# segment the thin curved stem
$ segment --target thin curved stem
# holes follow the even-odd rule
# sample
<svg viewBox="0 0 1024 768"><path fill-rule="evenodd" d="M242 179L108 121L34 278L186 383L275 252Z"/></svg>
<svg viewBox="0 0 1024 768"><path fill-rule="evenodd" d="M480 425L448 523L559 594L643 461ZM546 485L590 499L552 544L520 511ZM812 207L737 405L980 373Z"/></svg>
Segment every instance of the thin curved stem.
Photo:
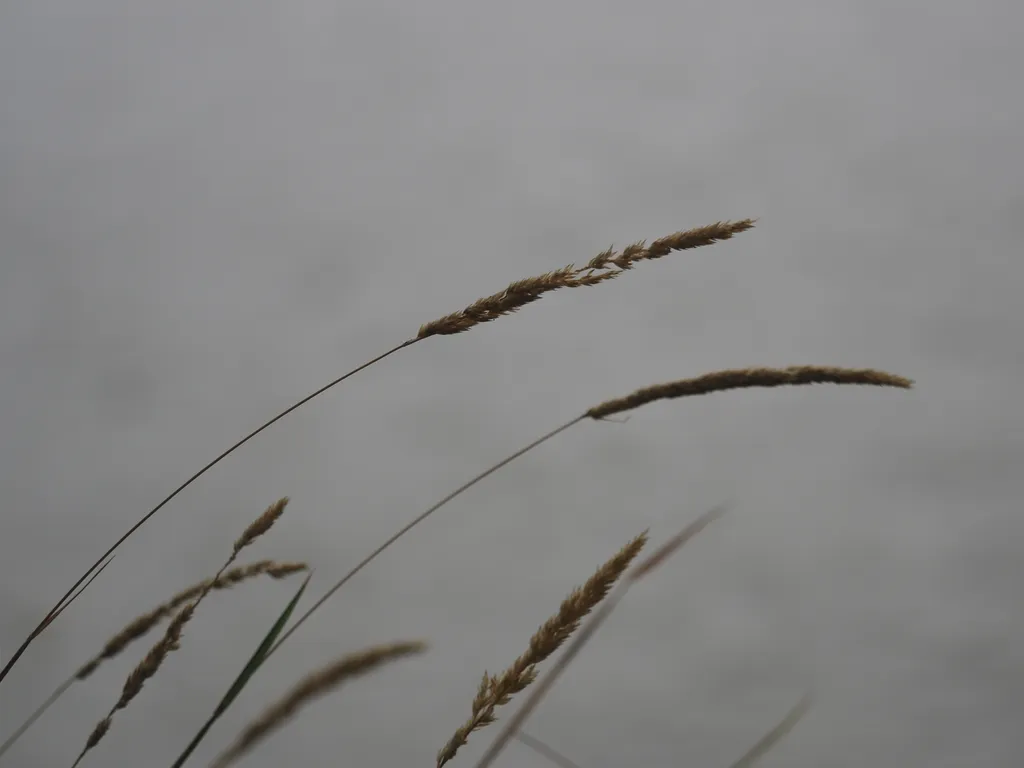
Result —
<svg viewBox="0 0 1024 768"><path fill-rule="evenodd" d="M588 414L584 413L554 429L522 448L473 478L429 508L402 528L361 561L326 593L281 636L267 654L267 659L321 606L338 590L405 534L446 504L470 488L526 453L586 418Z"/></svg>
<svg viewBox="0 0 1024 768"><path fill-rule="evenodd" d="M34 639L44 630L71 595L110 555L145 523L180 493L225 458L253 438L301 406L359 372L420 340L416 338L412 338L365 363L334 380L308 395L278 414L231 446L180 485L136 523L109 548L61 598L15 652L0 672L0 682L4 679Z"/></svg>
<svg viewBox="0 0 1024 768"><path fill-rule="evenodd" d="M545 757L560 768L580 768L579 765L544 742L524 732L519 732L515 734L515 738L525 745L529 747L539 754Z"/></svg>
<svg viewBox="0 0 1024 768"><path fill-rule="evenodd" d="M0 747L0 756L7 752L14 744L70 687L76 680L75 674L68 678L48 697L46 701L37 708L21 726L10 735Z"/></svg>

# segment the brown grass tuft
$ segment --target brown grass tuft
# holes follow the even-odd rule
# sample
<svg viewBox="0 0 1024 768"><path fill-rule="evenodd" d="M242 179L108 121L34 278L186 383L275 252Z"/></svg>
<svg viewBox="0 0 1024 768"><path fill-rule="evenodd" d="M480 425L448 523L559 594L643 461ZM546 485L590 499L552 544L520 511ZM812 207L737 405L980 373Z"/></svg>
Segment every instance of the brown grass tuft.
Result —
<svg viewBox="0 0 1024 768"><path fill-rule="evenodd" d="M640 580L677 551L725 511L723 507L717 507L710 510L688 525L678 534L661 546L658 550L632 569L574 637L564 652L531 690L523 704L505 724L478 762L475 768L488 768L494 761L506 745L521 729L526 720L568 666L605 621L633 584Z"/></svg>
<svg viewBox="0 0 1024 768"><path fill-rule="evenodd" d="M140 692L145 681L154 675L170 652L178 648L183 627L192 617L195 607L195 603L189 603L177 614L170 624L164 636L151 650L130 674L123 687L121 696L107 716L97 723L87 740L85 745L75 761L74 766L78 765L88 751L95 747L109 730L113 715L117 710L124 709Z"/></svg>
<svg viewBox="0 0 1024 768"><path fill-rule="evenodd" d="M467 743L470 734L494 722L496 708L508 703L513 695L523 690L533 682L537 674L537 665L552 655L578 628L581 621L605 598L612 587L648 541L646 531L630 542L598 569L582 587L574 589L562 603L558 612L541 625L530 640L528 650L514 661L500 676L490 676L485 671L472 705L470 718L459 728L437 754L436 763L439 768L452 759L460 748Z"/></svg>
<svg viewBox="0 0 1024 768"><path fill-rule="evenodd" d="M206 580L194 600L186 604L171 621L162 639L155 644L146 656L129 676L124 685L121 696L105 718L97 724L74 764L76 767L87 752L97 744L109 729L112 716L117 710L125 708L138 694L142 689L144 682L154 675L170 652L179 648L183 627L192 617L196 608L216 586L221 583L225 573L240 551L269 530L282 515L288 502L288 497L284 497L268 507L245 531L235 543L231 554L212 579ZM275 572L284 575L293 569L291 563L272 567ZM135 632L138 627L131 627Z"/></svg>
<svg viewBox="0 0 1024 768"><path fill-rule="evenodd" d="M695 378L679 380L640 389L627 396L606 401L588 410L585 415L598 420L659 400L708 394L713 392L741 388L791 386L824 383L847 385L883 386L910 389L913 385L912 380L884 372L871 369L851 369L822 366L794 366L783 369L757 368L727 370L706 374Z"/></svg>
<svg viewBox="0 0 1024 768"><path fill-rule="evenodd" d="M678 232L656 240L647 247L643 240L627 247L617 255L612 248L598 255L588 263L586 268L592 270L607 269L610 263L622 271L630 269L639 261L659 259L673 251L686 250L713 244L719 241L731 239L735 235L753 228L755 219L744 219L736 222L717 222L706 226Z"/></svg>
<svg viewBox="0 0 1024 768"><path fill-rule="evenodd" d="M140 692L145 681L152 677L170 652L179 648L183 627L192 618L196 604L190 603L183 608L173 619L161 641L157 643L129 676L123 687L122 694L114 709L124 709L131 700Z"/></svg>
<svg viewBox="0 0 1024 768"><path fill-rule="evenodd" d="M610 248L597 256L580 269L571 264L555 271L513 282L503 290L478 300L462 310L442 317L421 326L416 338L421 339L436 335L449 335L464 332L475 326L515 312L524 306L538 300L546 293L563 288L594 286L616 277L640 261L660 258L671 252L705 246L727 239L754 226L754 219L746 219L736 222L717 222L707 226L676 233L656 240L646 247L643 241L628 246L619 253Z"/></svg>
<svg viewBox="0 0 1024 768"><path fill-rule="evenodd" d="M424 642L412 641L377 646L345 657L309 675L280 700L246 728L231 747L215 761L214 768L223 768L233 762L296 714L303 705L330 692L351 678L369 673L385 663L410 655L423 652L427 646Z"/></svg>
<svg viewBox="0 0 1024 768"><path fill-rule="evenodd" d="M235 543L230 561L234 559L242 549L270 530L283 513L289 501L289 497L283 497L270 506L254 521L249 525Z"/></svg>
<svg viewBox="0 0 1024 768"><path fill-rule="evenodd" d="M103 651L83 666L74 674L64 681L0 746L0 757L59 699L74 682L87 679L103 661L116 657L132 642L142 637L164 618L172 614L175 610L207 589L220 590L229 588L236 584L263 574L275 579L280 579L309 569L307 564L264 560L231 569L216 579L208 579L179 592L168 601L135 619L105 645Z"/></svg>
<svg viewBox="0 0 1024 768"><path fill-rule="evenodd" d="M90 735L85 746L87 750L93 748L101 739L109 728L112 721L111 717L109 716L99 722Z"/></svg>
<svg viewBox="0 0 1024 768"><path fill-rule="evenodd" d="M278 579L309 570L306 563L277 562L272 560L263 560L235 568L225 572L217 579L207 579L189 587L175 595L169 600L135 619L108 641L101 653L82 667L74 676L79 680L83 680L90 676L103 661L116 657L131 643L147 634L154 626L182 605L206 591L227 589L241 582L263 575Z"/></svg>

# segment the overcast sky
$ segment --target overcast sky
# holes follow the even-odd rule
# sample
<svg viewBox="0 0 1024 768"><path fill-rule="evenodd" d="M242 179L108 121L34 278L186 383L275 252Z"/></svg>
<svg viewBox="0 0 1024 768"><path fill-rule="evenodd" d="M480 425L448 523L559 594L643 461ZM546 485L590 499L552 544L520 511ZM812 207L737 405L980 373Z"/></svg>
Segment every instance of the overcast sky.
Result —
<svg viewBox="0 0 1024 768"><path fill-rule="evenodd" d="M0 648L5 659L61 593L136 519L230 443L309 391L416 333L419 325L523 278L638 240L724 219L759 218L756 228L728 242L651 262L600 288L556 293L499 322L413 346L359 375L277 424L187 490L136 534L85 596L38 641L0 687L0 739L132 617L218 568L241 529L280 495L293 497L284 519L248 556L307 560L317 569L308 593L315 598L396 529L477 472L592 404L644 385L729 367L810 363L877 367L916 379L914 392L827 387L737 392L648 406L623 423L582 423L458 498L353 580L271 660L191 761L204 766L268 703L315 666L372 643L423 637L432 648L314 705L244 762L245 766L425 766L467 715L481 673L507 667L569 590L643 528L658 541L719 502L731 510L626 599L526 728L585 767L729 766L811 688L812 712L763 764L789 768L1014 766L1024 753L1024 509L1023 326L1022 5L1014 0L793 2L393 2L389 0L6 0L0 6ZM298 583L255 582L204 602L176 651L82 765L164 767L187 744ZM5 757L4 768L68 766L151 642L144 642L74 689ZM549 765L515 742L497 764L519 768ZM498 728L474 735L454 764L471 767Z"/></svg>

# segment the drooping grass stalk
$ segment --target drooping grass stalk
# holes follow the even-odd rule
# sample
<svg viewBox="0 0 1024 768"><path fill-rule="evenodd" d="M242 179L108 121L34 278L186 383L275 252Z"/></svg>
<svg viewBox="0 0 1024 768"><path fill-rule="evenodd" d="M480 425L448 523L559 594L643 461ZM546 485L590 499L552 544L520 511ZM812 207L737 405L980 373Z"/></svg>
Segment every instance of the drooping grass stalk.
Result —
<svg viewBox="0 0 1024 768"><path fill-rule="evenodd" d="M691 523L630 571L573 638L566 650L556 661L546 675L539 679L521 707L507 722L477 764L475 768L488 768L515 734L519 732L525 721L569 665L604 622L632 586L660 565L712 522L724 513L724 508L717 506Z"/></svg>
<svg viewBox="0 0 1024 768"><path fill-rule="evenodd" d="M247 527L235 542L230 555L212 579L208 581L195 599L184 606L171 621L164 635L129 675L123 687L121 695L105 717L99 721L88 737L72 768L76 768L88 752L100 742L110 728L114 714L119 710L125 709L128 705L141 691L145 682L154 676L170 652L179 649L183 629L193 616L196 609L214 587L244 548L248 547L258 538L268 532L282 515L289 501L288 497L283 497L269 507Z"/></svg>
<svg viewBox="0 0 1024 768"><path fill-rule="evenodd" d="M473 478L430 507L394 534L355 566L311 606L279 639L268 656L272 654L337 591L398 540L456 497L516 459L587 418L601 420L658 400L701 395L733 389L807 385L821 383L891 387L910 389L914 383L910 379L871 369L850 369L826 366L795 366L786 368L757 368L726 370L640 389L624 397L606 401L594 406L535 440Z"/></svg>
<svg viewBox="0 0 1024 768"><path fill-rule="evenodd" d="M476 301L464 309L422 325L415 336L355 368L306 396L239 440L182 483L123 534L67 591L26 638L0 671L1 683L37 636L50 624L73 593L105 560L143 525L179 494L224 459L259 434L295 410L349 378L407 347L432 336L459 334L479 325L516 312L527 304L537 301L546 293L563 288L594 286L616 277L641 261L658 259L674 251L682 251L710 245L751 229L756 222L752 219L725 221L668 235L647 245L642 241L628 246L618 253L609 248L580 268L570 265L556 271L514 282L501 291Z"/></svg>

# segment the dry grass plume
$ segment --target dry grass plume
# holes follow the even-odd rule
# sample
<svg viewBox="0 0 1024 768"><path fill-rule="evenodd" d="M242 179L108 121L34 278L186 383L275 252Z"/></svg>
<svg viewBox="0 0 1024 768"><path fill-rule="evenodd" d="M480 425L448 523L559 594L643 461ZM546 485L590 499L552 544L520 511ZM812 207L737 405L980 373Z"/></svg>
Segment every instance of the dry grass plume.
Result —
<svg viewBox="0 0 1024 768"><path fill-rule="evenodd" d="M170 622L164 635L150 650L145 657L128 676L119 699L109 712L94 728L74 763L76 767L88 752L97 745L109 729L114 714L128 705L141 691L145 682L155 674L170 652L179 649L183 629L193 616L196 608L220 581L241 550L248 546L270 529L282 515L288 502L287 496L270 505L253 523L248 526L234 544L231 554L212 579L206 581L200 592L193 601L186 603Z"/></svg>
<svg viewBox="0 0 1024 768"><path fill-rule="evenodd" d="M274 579L280 579L309 569L306 563L277 562L272 560L262 560L228 570L218 577L204 580L177 593L168 600L134 619L107 642L102 651L74 674L77 679L84 680L104 661L116 657L131 643L147 634L152 628L182 605L205 592L228 589L240 583L265 574Z"/></svg>
<svg viewBox="0 0 1024 768"><path fill-rule="evenodd" d="M581 268L570 265L557 270L511 283L503 290L474 302L462 310L439 318L421 326L416 338L421 339L436 335L450 335L464 332L478 325L515 312L524 306L540 299L544 294L563 288L585 287L594 286L618 276L641 261L658 259L672 252L710 245L752 228L755 220L745 219L735 222L719 222L706 226L680 232L655 240L648 246L641 240L616 253L612 248L602 252Z"/></svg>
<svg viewBox="0 0 1024 768"><path fill-rule="evenodd" d="M530 640L528 650L514 661L501 675L493 676L485 672L472 704L470 717L438 752L436 759L437 768L442 766L454 757L459 748L466 744L470 734L494 722L496 708L508 704L513 695L523 690L533 682L537 674L537 665L552 655L578 628L581 622L605 597L648 541L646 531L626 545L598 569L584 585L573 590L560 606L559 611L540 626Z"/></svg>
<svg viewBox="0 0 1024 768"><path fill-rule="evenodd" d="M305 704L331 692L350 679L370 673L385 663L426 650L426 644L418 640L377 646L342 658L309 675L243 731L232 746L215 761L214 768L224 768L236 760L294 716Z"/></svg>
<svg viewBox="0 0 1024 768"><path fill-rule="evenodd" d="M103 662L114 658L124 651L130 644L146 635L154 627L185 603L192 600L205 591L223 590L264 574L276 580L301 572L308 571L308 565L304 563L280 562L269 560L262 560L228 570L217 579L207 579L182 590L163 603L134 619L107 642L102 651L61 684L0 746L0 757L63 695L74 682L86 680Z"/></svg>
<svg viewBox="0 0 1024 768"><path fill-rule="evenodd" d="M700 516L628 572L615 589L574 636L565 651L552 665L547 674L536 683L522 705L505 724L477 763L475 768L488 768L512 738L519 732L529 716L565 670L600 627L632 586L664 562L684 545L725 512L724 507L716 507Z"/></svg>
<svg viewBox="0 0 1024 768"><path fill-rule="evenodd" d="M851 369L835 367L806 365L783 368L754 368L725 370L639 389L627 396L606 401L589 409L585 415L597 420L644 405L659 400L708 394L713 392L743 388L791 386L827 383L842 385L860 385L909 389L913 386L912 380L884 372L871 369Z"/></svg>

